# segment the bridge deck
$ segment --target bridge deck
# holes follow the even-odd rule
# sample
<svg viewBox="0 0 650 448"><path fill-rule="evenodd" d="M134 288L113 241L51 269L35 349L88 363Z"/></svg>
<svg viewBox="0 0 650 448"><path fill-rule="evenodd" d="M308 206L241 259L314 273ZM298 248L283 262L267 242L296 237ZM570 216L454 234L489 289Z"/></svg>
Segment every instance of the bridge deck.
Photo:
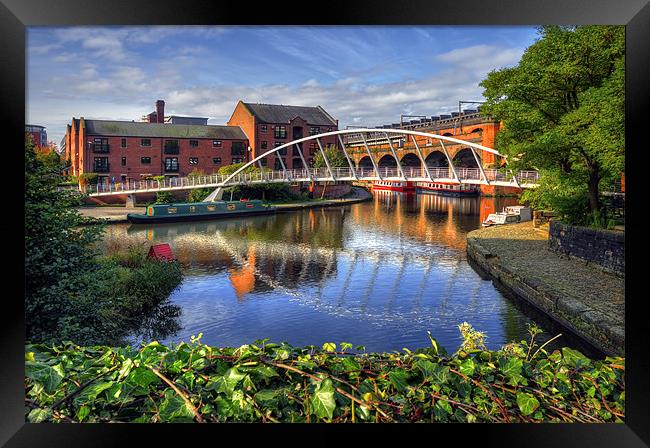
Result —
<svg viewBox="0 0 650 448"><path fill-rule="evenodd" d="M120 194L135 194L140 193L208 188L216 189L241 185L250 185L268 183L284 183L317 181L351 181L360 180L373 181L377 180L479 184L528 188L536 187L539 175L536 171L522 171L515 176L516 182L511 172L492 169L484 169L485 177L479 168L470 168L428 167L428 175L425 169L413 167L403 167L403 176L398 168L387 167L376 170L369 168L360 168L353 170L349 168L332 168L331 172L326 168L313 168L276 171L268 170L239 174L230 180L228 175L213 174L209 176L175 177L159 180L130 181L125 183L101 184L86 187L85 192L92 196L104 196Z"/></svg>

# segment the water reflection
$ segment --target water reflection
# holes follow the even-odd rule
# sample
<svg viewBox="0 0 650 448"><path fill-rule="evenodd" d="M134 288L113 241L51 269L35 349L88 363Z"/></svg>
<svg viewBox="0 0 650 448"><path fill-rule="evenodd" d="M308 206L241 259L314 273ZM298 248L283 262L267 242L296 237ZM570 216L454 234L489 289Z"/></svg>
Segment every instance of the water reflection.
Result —
<svg viewBox="0 0 650 448"><path fill-rule="evenodd" d="M479 227L483 210L496 210L513 203L513 199L458 198L430 195L409 195L392 192L375 192L374 201L351 206L314 209L241 219L155 225L109 225L103 245L108 252L130 244L168 242L184 268L185 280L169 300L182 309L180 328L162 342L174 342L202 332L204 342L217 345L237 346L264 337L297 345L321 344L328 341L347 341L364 345L370 350L398 350L428 345L427 330L451 351L461 342L456 325L466 321L488 334L488 347L497 348L504 343L524 338L530 318L497 290L490 280L482 278L466 261L466 233ZM151 335L136 334L134 340L156 338Z"/></svg>

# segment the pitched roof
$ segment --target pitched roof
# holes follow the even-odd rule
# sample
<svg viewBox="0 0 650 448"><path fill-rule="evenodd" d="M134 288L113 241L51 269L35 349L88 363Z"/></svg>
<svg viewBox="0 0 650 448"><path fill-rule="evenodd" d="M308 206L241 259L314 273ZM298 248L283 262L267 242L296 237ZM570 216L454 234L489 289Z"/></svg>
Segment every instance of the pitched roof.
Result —
<svg viewBox="0 0 650 448"><path fill-rule="evenodd" d="M85 120L86 133L90 135L121 136L146 137L181 138L202 138L225 139L235 139L246 140L247 137L239 126L212 125L193 125L162 123L130 122L126 121L92 120Z"/></svg>
<svg viewBox="0 0 650 448"><path fill-rule="evenodd" d="M249 110L260 122L269 123L287 123L297 117L301 118L309 124L313 125L336 126L336 121L320 106L313 107L301 106L278 105L255 103L248 103L242 102Z"/></svg>

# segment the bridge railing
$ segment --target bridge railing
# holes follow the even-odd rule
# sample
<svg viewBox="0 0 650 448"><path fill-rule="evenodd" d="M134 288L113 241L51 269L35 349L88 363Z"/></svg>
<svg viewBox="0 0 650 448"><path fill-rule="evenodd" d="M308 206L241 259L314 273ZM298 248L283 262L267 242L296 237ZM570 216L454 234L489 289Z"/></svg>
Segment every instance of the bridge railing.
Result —
<svg viewBox="0 0 650 448"><path fill-rule="evenodd" d="M89 194L98 193L113 193L141 191L155 191L168 189L213 188L217 186L223 186L265 182L283 182L316 180L320 181L331 180L334 174L334 180L371 179L386 178L427 179L430 175L432 179L455 179L454 170L460 181L474 180L482 181L484 172L488 181L495 181L512 182L513 175L512 171L507 171L492 169L484 169L482 173L479 168L451 167L415 167L403 166L401 170L397 167L380 167L376 170L372 167L360 167L353 170L349 167L335 167L330 170L326 167L318 168L300 168L285 170L265 170L239 174L224 184L229 175L217 174L203 176L181 177L171 177L159 180L150 179L146 180L130 180L126 182L106 183L85 186L84 192ZM539 179L539 173L535 171L522 171L516 174L517 182L521 184L536 184Z"/></svg>

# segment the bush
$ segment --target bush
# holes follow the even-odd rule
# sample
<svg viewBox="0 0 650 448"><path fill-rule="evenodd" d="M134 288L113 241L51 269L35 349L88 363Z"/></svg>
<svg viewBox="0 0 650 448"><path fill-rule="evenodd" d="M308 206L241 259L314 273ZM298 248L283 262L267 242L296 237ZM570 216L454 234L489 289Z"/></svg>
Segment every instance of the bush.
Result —
<svg viewBox="0 0 650 448"><path fill-rule="evenodd" d="M105 344L118 342L137 326L147 312L154 312L152 307L164 301L181 280L179 263L161 263L145 260L142 247L129 249L128 253L97 259L96 243L101 239L103 229L101 225L83 226L97 221L80 215L74 207L79 203L80 194L72 191L57 191L57 186L62 180L60 170L48 160L40 160L36 155L33 144L25 143L25 265L26 281L25 302L26 336L27 341L53 343L68 340L83 344Z"/></svg>
<svg viewBox="0 0 650 448"><path fill-rule="evenodd" d="M431 347L390 353L367 353L359 346L354 354L350 343L326 343L320 348L313 346L295 348L285 343L270 343L267 338L236 348L219 348L201 344L198 337L171 347L152 342L139 348L98 346L82 347L68 343L56 346L30 345L26 347L26 420L36 422L413 422L623 422L625 415L625 363L623 358L589 359L573 349L565 348L550 353L535 342L536 330L532 329L531 340L510 344L497 351L465 348L450 356L431 338Z"/></svg>

